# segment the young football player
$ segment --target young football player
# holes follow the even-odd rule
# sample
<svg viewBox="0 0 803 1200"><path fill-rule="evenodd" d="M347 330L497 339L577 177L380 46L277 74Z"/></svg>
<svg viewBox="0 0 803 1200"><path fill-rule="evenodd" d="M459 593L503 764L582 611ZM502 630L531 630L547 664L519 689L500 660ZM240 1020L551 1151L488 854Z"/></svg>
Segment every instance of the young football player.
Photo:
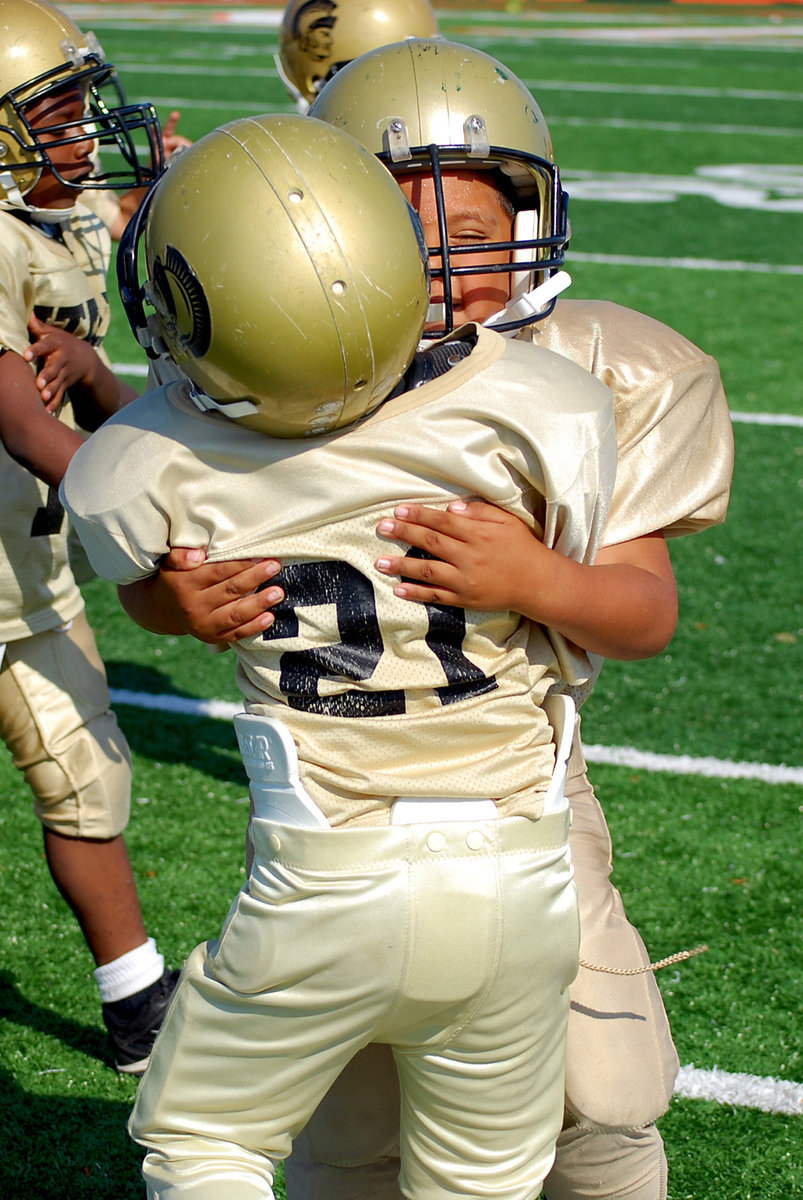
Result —
<svg viewBox="0 0 803 1200"><path fill-rule="evenodd" d="M614 498L597 564L641 564L665 553L664 538L694 532L724 520L732 468L732 432L717 363L675 332L639 313L599 301L543 300L532 290L557 279L568 238L566 209L546 122L533 96L501 63L466 47L428 40L379 49L336 75L311 111L349 131L384 160L422 216L436 276L432 295L441 301L441 329L476 319L577 361L607 383L613 390L619 454ZM604 818L586 776L578 730L568 783L573 815L570 841L581 901L581 968L572 988L566 1091L566 1125L544 1190L550 1200L572 1200L587 1195L663 1200L667 1193L665 1152L654 1122L668 1106L678 1064L647 952L610 881L611 845ZM515 574L517 533L507 514L477 504L457 515L406 505L400 520L387 515L390 534L414 546L425 545L439 562L416 562L396 589L410 600L482 605L523 586ZM303 1179L304 1152L341 1163L367 1146L364 1126L355 1132L352 1144L342 1133L350 1115L341 1080L321 1122L297 1146ZM494 178L501 198L483 207L467 194L466 170ZM609 657L636 657L624 646L581 639L580 645ZM340 1199L357 1195L359 1169L341 1191L327 1174L326 1195ZM372 1186L372 1196L394 1197L392 1152L384 1189ZM291 1164L289 1193L294 1200L310 1200L310 1185L295 1187ZM540 162L542 185L534 189L523 166ZM392 1142L386 1125L374 1146L379 1160ZM544 607L543 576L534 584L544 621L555 619ZM397 573L399 563L389 557L378 569ZM364 1093L359 1111L375 1111ZM639 653L653 653L646 640ZM484 243L483 257L471 252ZM639 629L630 629L637 648Z"/></svg>
<svg viewBox="0 0 803 1200"><path fill-rule="evenodd" d="M66 523L56 490L69 460L84 439L75 424L90 431L134 394L113 376L100 348L110 318L106 290L110 240L99 219L78 202L97 142L111 149L109 172L96 186L142 186L157 175L162 161L158 120L150 105L117 106L100 91L114 74L96 41L44 0L0 0L0 142L0 423L3 500L0 535L0 733L32 790L52 879L75 914L97 966L95 972L118 1071L142 1073L175 980L145 928L123 834L130 805L130 757L112 712L105 674L67 558ZM150 160L139 162L133 143L145 135Z"/></svg>
<svg viewBox="0 0 803 1200"><path fill-rule="evenodd" d="M450 236L452 264L468 274L447 271L448 301L437 316L452 325L468 319L507 324L528 321L515 336L552 349L600 376L613 390L620 458L611 514L598 563L642 565L641 554L660 555L663 538L696 532L724 520L732 466L732 439L727 405L716 362L670 328L639 313L602 301L541 300L528 307L527 293L562 268L567 235L565 204L545 119L530 92L500 63L468 47L428 42L390 47L360 59L360 69L342 71L323 93L314 113L349 129L383 158L425 216L436 274L443 269L437 247ZM581 904L581 969L572 987L567 1070L566 1123L544 1191L550 1200L578 1200L587 1195L666 1200L666 1157L655 1121L669 1104L678 1064L647 952L610 881L611 845L605 819L586 775L578 723L569 781L573 818L570 839ZM399 1110L394 1100L392 1059L376 1045L354 1059L295 1146L285 1171L291 1200L397 1198ZM273 617L264 608L281 597L275 558L239 566L217 562L197 571L183 570L204 558L200 549L191 556L171 555L147 597L141 588L123 590L127 609L148 628L226 642L268 626ZM406 567L400 595L460 604L487 603L489 582L497 598L509 575L497 555L517 539L508 515L478 505L445 514L407 504L405 516L388 527L404 540L433 549L443 564L423 558ZM478 228L476 207L461 203L462 173L479 168L505 185ZM440 171L447 230L435 220L432 169ZM511 298L510 254L535 265L511 278L519 309L500 314ZM636 644L598 645L601 654L635 658ZM522 170L534 158L544 182L537 197ZM411 577L426 571L428 593ZM490 242L484 260L470 248ZM398 566L389 559L377 567L385 573ZM444 284L435 280L434 291L442 301ZM439 147L434 164L427 146ZM467 140L475 116L474 145Z"/></svg>
<svg viewBox="0 0 803 1200"><path fill-rule="evenodd" d="M123 293L135 327L166 347L188 378L152 392L113 417L75 457L61 491L96 570L123 585L153 576L172 543L206 548L217 559L274 552L281 559L284 596L271 627L237 643L238 675L248 714L234 719L252 787L253 868L218 937L189 957L138 1097L130 1129L148 1149L144 1168L150 1196L271 1196L273 1171L327 1089L361 1047L376 1041L391 1046L403 1085L402 1191L408 1196L535 1196L549 1167L563 1114L562 1045L573 956L573 905L564 845L566 808L551 782L556 758L542 701L558 674L581 687L595 669L580 648L511 612L408 604L373 566L383 543L377 517L402 495L439 506L479 494L519 515L543 556L572 559L579 572L567 586L593 589L591 560L613 468L608 390L561 357L471 326L414 358L428 307L422 245L409 207L386 170L348 135L305 117L236 121L196 143L168 170L123 243ZM622 604L653 604L658 623L673 623L674 589L656 600L615 569ZM136 280L137 246L144 226L147 285Z"/></svg>

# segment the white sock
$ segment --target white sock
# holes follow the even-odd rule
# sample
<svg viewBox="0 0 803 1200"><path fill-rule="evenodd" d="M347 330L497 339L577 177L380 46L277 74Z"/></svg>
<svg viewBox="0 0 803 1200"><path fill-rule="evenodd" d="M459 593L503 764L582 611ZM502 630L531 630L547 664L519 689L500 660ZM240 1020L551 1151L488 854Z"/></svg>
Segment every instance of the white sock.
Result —
<svg viewBox="0 0 803 1200"><path fill-rule="evenodd" d="M93 973L98 985L102 1002L109 1003L127 998L148 987L162 977L165 968L164 957L156 950L156 944L153 938L148 938L146 942L110 962L96 968Z"/></svg>

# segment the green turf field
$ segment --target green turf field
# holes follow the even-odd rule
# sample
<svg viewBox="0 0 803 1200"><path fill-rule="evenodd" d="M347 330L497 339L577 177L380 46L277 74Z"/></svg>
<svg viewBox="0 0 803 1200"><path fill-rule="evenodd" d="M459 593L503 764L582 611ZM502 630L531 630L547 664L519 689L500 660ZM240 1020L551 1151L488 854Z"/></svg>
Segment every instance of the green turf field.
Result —
<svg viewBox="0 0 803 1200"><path fill-rule="evenodd" d="M803 307L803 169L801 165L803 11L796 5L745 7L634 3L490 4L440 10L444 32L502 58L534 90L547 117L571 202L573 295L613 299L667 321L719 358L735 415L737 463L730 519L723 528L671 545L682 600L678 633L666 653L647 663L608 664L584 718L586 737L602 760L621 747L636 751L622 766L600 761L592 770L617 846L616 879L655 959L707 942L709 952L659 975L684 1069L718 1070L719 1100L677 1097L662 1124L670 1158L672 1200L787 1200L803 1195L803 1155L801 1025L800 817L803 806L803 748L800 735L803 413L799 332ZM3 751L0 766L5 801L0 810L0 1050L3 1195L20 1200L125 1200L142 1195L137 1154L124 1130L136 1086L109 1069L89 953L49 878L26 788ZM246 788L229 722L202 713L196 700L236 701L232 655L213 656L188 640L153 638L126 622L108 585L95 580L85 594L113 688L127 696L116 708L135 755L134 802L128 839L150 932L176 965L196 942L214 934L242 875ZM193 139L224 120L261 111L290 111L274 66L276 10L104 4L66 6L85 28L95 29L134 98L154 98L163 117L180 107L182 130ZM108 348L116 364L142 364L117 302ZM155 707L154 697L175 697L179 712Z"/></svg>

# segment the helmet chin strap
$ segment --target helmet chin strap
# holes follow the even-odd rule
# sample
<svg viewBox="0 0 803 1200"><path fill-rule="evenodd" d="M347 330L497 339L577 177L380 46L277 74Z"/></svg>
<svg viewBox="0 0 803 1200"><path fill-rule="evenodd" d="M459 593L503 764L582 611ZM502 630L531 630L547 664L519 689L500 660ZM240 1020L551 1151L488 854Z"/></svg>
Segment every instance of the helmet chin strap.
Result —
<svg viewBox="0 0 803 1200"><path fill-rule="evenodd" d="M259 414L259 406L247 400L228 402L219 402L210 397L199 387L190 380L189 391L190 398L197 408L203 412L207 412L211 410L219 412L231 419L235 420Z"/></svg>
<svg viewBox="0 0 803 1200"><path fill-rule="evenodd" d="M0 187L6 195L0 200L0 207L11 209L21 210L39 222L49 224L67 223L76 213L76 204L66 208L41 208L28 204L20 191L13 172L0 172Z"/></svg>
<svg viewBox="0 0 803 1200"><path fill-rule="evenodd" d="M303 116L308 114L311 104L301 92L290 78L285 70L280 57L278 53L274 55L274 63L278 74L293 102L294 100L298 113Z"/></svg>
<svg viewBox="0 0 803 1200"><path fill-rule="evenodd" d="M562 269L538 286L525 294L511 299L504 308L491 315L483 324L488 328L495 329L497 324L506 324L510 322L517 322L517 327L532 323L547 314L545 310L552 300L569 287L572 281L568 272ZM445 305L441 303L430 303L428 310L426 325L442 325L445 321ZM500 330L506 336L511 336L518 330L514 329Z"/></svg>
<svg viewBox="0 0 803 1200"><path fill-rule="evenodd" d="M497 324L506 324L513 321L522 324L532 323L547 314L543 311L551 301L568 288L572 281L568 272L562 269L532 290L521 296L511 299L504 308L487 319L483 324L493 330ZM516 332L516 329L500 331L509 336Z"/></svg>

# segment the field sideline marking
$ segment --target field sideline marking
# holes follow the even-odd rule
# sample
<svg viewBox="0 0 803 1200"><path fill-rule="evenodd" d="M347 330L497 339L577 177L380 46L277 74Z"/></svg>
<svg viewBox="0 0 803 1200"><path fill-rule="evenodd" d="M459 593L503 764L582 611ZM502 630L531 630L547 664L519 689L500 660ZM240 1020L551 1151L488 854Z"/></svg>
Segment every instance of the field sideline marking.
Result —
<svg viewBox="0 0 803 1200"><path fill-rule="evenodd" d="M639 750L631 747L613 747L584 744L586 758L594 763L618 766L625 766L652 771L662 771L682 775L694 775L724 779L749 779L772 784L792 784L803 785L803 767L723 760L712 757L696 757L685 755L672 755Z"/></svg>
<svg viewBox="0 0 803 1200"><path fill-rule="evenodd" d="M606 747L598 745L585 745L586 756L590 762L633 767L639 769L664 771L676 774L690 774L727 779L751 779L772 784L785 783L803 785L803 767L730 761L707 757L678 756L641 751L630 747ZM242 704L228 701L200 699L169 694L155 694L123 689L110 689L113 703L186 715L228 719L243 711Z"/></svg>
<svg viewBox="0 0 803 1200"><path fill-rule="evenodd" d="M592 264L655 267L675 269L706 270L728 272L744 272L798 276L803 275L803 264L779 264L730 260L724 260L684 257L658 257L621 255L598 253L584 253L572 251L566 264L570 267L572 262L582 262Z"/></svg>
<svg viewBox="0 0 803 1200"><path fill-rule="evenodd" d="M558 41L598 47L611 47L629 49L635 45L658 49L734 50L738 49L788 52L798 49L803 32L803 25L786 23L777 25L734 27L723 26L649 29L629 28L604 29L600 28L570 29L555 28L523 29L470 25L449 33L451 40L470 39L485 43L508 42L517 34L524 41ZM453 21L456 15L450 11L449 16Z"/></svg>

